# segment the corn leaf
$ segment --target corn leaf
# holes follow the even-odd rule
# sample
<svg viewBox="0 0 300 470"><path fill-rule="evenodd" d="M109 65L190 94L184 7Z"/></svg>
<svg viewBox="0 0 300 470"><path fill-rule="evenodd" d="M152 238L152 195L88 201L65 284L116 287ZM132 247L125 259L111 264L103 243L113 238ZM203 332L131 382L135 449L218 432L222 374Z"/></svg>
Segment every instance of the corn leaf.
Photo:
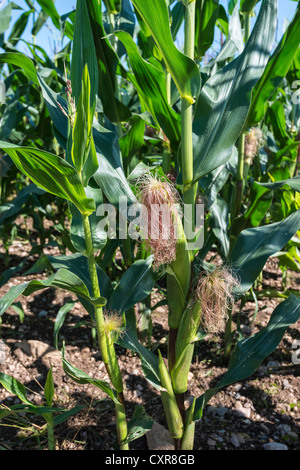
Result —
<svg viewBox="0 0 300 470"><path fill-rule="evenodd" d="M103 306L107 303L104 297L97 298L91 297L87 288L83 281L78 276L66 269L61 268L47 279L41 281L37 280L28 281L28 282L14 286L0 299L0 316L9 308L16 298L20 295L28 296L35 292L46 288L53 287L71 292L83 298L92 305Z"/></svg>
<svg viewBox="0 0 300 470"><path fill-rule="evenodd" d="M243 230L238 236L229 259L231 265L240 282L238 293L245 293L251 286L263 268L268 258L272 255L281 250L300 228L300 209L283 220L275 223Z"/></svg>
<svg viewBox="0 0 300 470"><path fill-rule="evenodd" d="M200 85L200 76L198 68L193 60L186 56L177 49L173 41L170 29L170 23L168 9L165 0L152 0L150 3L143 0L131 0L134 6L149 29L162 55L166 65L179 91L181 96L193 103L193 99L198 93Z"/></svg>
<svg viewBox="0 0 300 470"><path fill-rule="evenodd" d="M133 83L146 107L153 117L158 123L172 144L178 144L180 137L180 116L172 109L168 103L167 96L165 75L163 71L146 61L140 56L136 44L128 33L118 30L115 34L122 42L126 48L133 74L128 73L127 78Z"/></svg>
<svg viewBox="0 0 300 470"><path fill-rule="evenodd" d="M208 402L218 391L227 386L240 381L252 375L261 364L264 359L274 351L280 342L287 328L296 322L300 317L300 299L292 294L288 298L276 307L271 317L267 326L257 333L238 342L232 354L227 372L217 386L208 390L196 400L194 416L195 421L201 419L204 407Z"/></svg>
<svg viewBox="0 0 300 470"><path fill-rule="evenodd" d="M251 91L263 72L272 48L277 22L277 0L264 0L261 6L260 11L250 37L242 53L234 60L208 79L201 90L196 106L193 124L194 174L194 181L196 181L214 169L228 161L232 153L233 147L243 128L250 105Z"/></svg>
<svg viewBox="0 0 300 470"><path fill-rule="evenodd" d="M86 197L85 192L78 175L77 171L62 158L56 155L35 148L25 147L20 147L10 143L0 141L0 148L6 151L20 171L30 178L36 185L50 193L74 203L78 209L83 214L91 214L95 209L94 201Z"/></svg>
<svg viewBox="0 0 300 470"><path fill-rule="evenodd" d="M268 100L278 87L289 70L296 52L298 50L300 42L299 36L300 22L300 4L298 4L294 17L285 32L274 52L269 60L262 76L253 89L253 94L247 120L245 127L251 127L263 119L267 106Z"/></svg>

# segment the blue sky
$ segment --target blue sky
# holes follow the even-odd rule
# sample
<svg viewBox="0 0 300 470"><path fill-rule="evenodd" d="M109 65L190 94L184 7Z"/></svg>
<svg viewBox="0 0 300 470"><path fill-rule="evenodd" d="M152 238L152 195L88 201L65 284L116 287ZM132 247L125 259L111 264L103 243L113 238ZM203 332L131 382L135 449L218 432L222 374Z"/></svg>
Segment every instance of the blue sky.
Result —
<svg viewBox="0 0 300 470"><path fill-rule="evenodd" d="M52 24L51 20L48 20L48 24L52 31L44 27L37 36L36 40L36 44L44 48L50 56L53 56L54 44L55 43L58 51L60 48L60 33ZM287 0L278 0L278 40L281 37L283 30L285 19L291 21L297 5L297 1ZM76 0L56 0L55 5L57 10L60 15L67 13L75 8L76 4ZM29 20L28 25L22 37L29 42L32 42L31 33L30 33L32 26L32 15ZM13 10L11 25L13 24L23 11L20 10ZM13 1L25 10L29 9L24 0L15 0ZM29 51L24 43L19 43L18 47L20 51L29 54ZM224 5L227 10L227 0L220 0L220 3ZM7 2L0 2L3 6L8 3ZM39 5L36 3L38 12L40 9ZM9 30L5 36L7 37L9 33ZM251 24L255 21L254 17ZM259 1L258 6L259 8L260 3Z"/></svg>

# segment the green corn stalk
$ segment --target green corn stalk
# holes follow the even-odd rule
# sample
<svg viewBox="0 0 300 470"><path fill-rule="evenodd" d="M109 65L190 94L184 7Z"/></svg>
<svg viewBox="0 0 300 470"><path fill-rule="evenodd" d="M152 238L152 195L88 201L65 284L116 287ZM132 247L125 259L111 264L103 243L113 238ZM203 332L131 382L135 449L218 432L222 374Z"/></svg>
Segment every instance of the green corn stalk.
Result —
<svg viewBox="0 0 300 470"><path fill-rule="evenodd" d="M163 388L161 391L161 396L164 409L168 425L169 431L171 436L174 440L175 449L179 450L180 446L180 441L183 435L184 430L184 426L181 414L177 404L175 395L173 389L170 376L161 354L158 350L159 356L159 369L161 384Z"/></svg>
<svg viewBox="0 0 300 470"><path fill-rule="evenodd" d="M123 392L123 387L122 380L115 352L114 345L110 338L108 338L105 329L103 313L102 307L95 306L95 319L99 345L103 362L104 362L107 372L112 383L116 388L119 403L116 403L115 407L117 432L119 445L121 450L128 450L128 443L121 443L127 438L127 428L125 406ZM82 215L86 245L86 253L88 257L88 262L90 277L94 297L99 298L100 296L100 291L97 274L95 258L93 252L93 245L92 238L88 216Z"/></svg>
<svg viewBox="0 0 300 470"><path fill-rule="evenodd" d="M192 204L194 209L197 187L198 186L192 183L194 178L193 169L193 148L192 131L193 109L192 103L185 98L182 98L181 127L181 161L183 185L183 196L185 204ZM185 6L184 52L185 55L192 59L194 58L195 30L195 16L196 0L187 0L184 2Z"/></svg>

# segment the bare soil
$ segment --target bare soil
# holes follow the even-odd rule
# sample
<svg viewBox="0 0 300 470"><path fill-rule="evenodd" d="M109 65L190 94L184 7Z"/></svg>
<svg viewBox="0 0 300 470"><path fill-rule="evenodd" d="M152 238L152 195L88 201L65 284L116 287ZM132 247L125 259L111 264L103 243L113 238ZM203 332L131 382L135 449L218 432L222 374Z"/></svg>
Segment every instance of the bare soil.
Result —
<svg viewBox="0 0 300 470"><path fill-rule="evenodd" d="M63 370L59 356L53 351L54 323L59 309L71 295L50 288L16 300L21 302L25 315L23 321L11 306L3 316L0 340L5 353L5 360L0 363L0 370L12 376L26 386L29 399L36 404L45 404L43 389L49 368L52 363L55 386L54 405L68 410L77 405L83 405L81 411L55 427L56 447L60 450L100 450L117 449L113 403L98 389L90 385L80 385L68 378ZM264 361L258 370L252 377L226 388L213 397L205 409L203 419L196 423L195 450L205 449L236 450L261 450L266 442L284 444L288 450L300 450L300 367L292 356L296 342L300 340L300 321L288 328L277 350ZM96 378L108 379L92 333L91 327L83 322L89 319L81 304L77 303L67 316L59 336L59 344L65 341L67 358L70 363ZM159 393L144 379L138 355L117 346L118 357L126 388L125 393L128 419L132 417L135 405L142 404L150 417L165 427L166 423ZM189 390L186 397L187 402L194 396L199 396L208 388L214 386L226 371L222 353L223 335L206 338L197 345L190 374ZM40 416L27 415L7 418L0 421L0 447L11 450L34 450L46 448L47 444L46 434L40 434L44 421ZM245 336L251 335L266 325L280 298L258 298L258 313L254 318L255 302L249 298L241 308L238 303L235 310L234 325L240 324ZM166 307L159 307L152 313L153 329L151 348L159 346L162 353L166 353L166 340L168 332ZM269 260L263 272L262 282L257 289L282 289L282 273L278 266L277 259ZM0 288L0 297L13 286L33 279L47 277L46 274L23 276L24 272L38 259L32 255L27 261L23 269ZM9 249L10 266L16 265L26 258L31 246L17 239ZM50 351L42 356L28 352L23 346L34 340L50 346ZM4 408L21 402L0 386L0 405ZM288 288L300 292L300 273L289 272ZM144 436L130 444L132 449L140 450L147 449L147 440ZM5 270L6 266L1 266L0 274ZM50 253L59 254L54 248Z"/></svg>

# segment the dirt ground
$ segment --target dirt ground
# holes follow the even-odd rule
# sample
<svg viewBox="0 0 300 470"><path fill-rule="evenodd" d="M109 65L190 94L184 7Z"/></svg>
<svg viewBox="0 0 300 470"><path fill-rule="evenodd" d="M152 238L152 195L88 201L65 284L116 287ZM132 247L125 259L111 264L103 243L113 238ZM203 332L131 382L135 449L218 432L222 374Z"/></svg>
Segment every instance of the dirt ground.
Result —
<svg viewBox="0 0 300 470"><path fill-rule="evenodd" d="M60 450L98 450L117 449L113 403L98 389L90 385L78 385L64 374L59 355L53 348L54 324L58 310L71 295L50 288L36 293L28 297L21 297L17 299L22 305L25 315L22 322L18 313L11 306L2 317L0 342L5 359L0 362L0 370L12 376L26 386L28 397L34 404L45 404L43 389L49 368L52 363L55 385L54 406L68 409L81 404L82 410L55 427L56 448ZM265 359L258 371L251 377L226 388L213 397L205 409L202 420L196 423L195 450L259 450L267 448L266 444L288 450L300 450L300 366L295 359L295 345L300 339L300 320L288 329L277 350ZM83 322L89 319L80 304L76 303L73 309L67 315L59 336L59 346L64 339L66 346L66 357L70 363L96 378L108 379L89 325ZM144 379L138 356L118 346L117 351L126 389L125 394L128 418L132 417L135 405L142 404L150 417L166 428L166 423L159 393ZM189 390L186 397L187 402L194 396L199 396L208 388L214 386L226 371L222 356L222 335L206 339L197 344L190 374ZM45 448L47 444L46 434L41 434L44 419L33 415L5 418L0 423L0 448L12 450L33 450ZM252 323L256 304L251 299L240 309L238 303L235 310L234 325L238 320L245 336L254 333L267 324L271 314L281 299L258 298L259 310ZM167 321L167 307L158 307L152 314L153 325L152 346L158 343L162 353L166 353ZM276 259L270 259L264 270L262 283L257 289L282 288L282 275ZM13 286L32 279L47 277L43 274L26 276L22 274L38 259L32 255L26 263L23 269L0 288L0 297ZM30 247L17 239L9 249L10 266L19 264L27 255ZM2 408L21 402L0 386L0 404ZM300 291L300 273L289 272L288 288ZM147 440L144 436L131 443L130 448L138 450L147 449ZM1 273L6 267L1 265Z"/></svg>

